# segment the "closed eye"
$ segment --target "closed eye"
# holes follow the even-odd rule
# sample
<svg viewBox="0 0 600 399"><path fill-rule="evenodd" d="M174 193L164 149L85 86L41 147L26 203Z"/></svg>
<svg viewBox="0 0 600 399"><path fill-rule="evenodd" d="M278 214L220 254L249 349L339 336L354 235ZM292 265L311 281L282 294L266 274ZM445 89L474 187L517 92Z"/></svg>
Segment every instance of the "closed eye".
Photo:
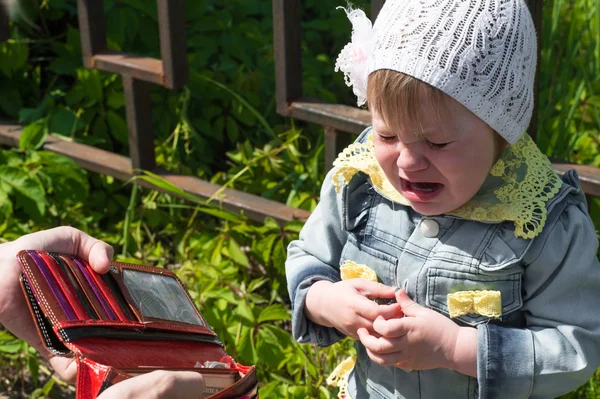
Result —
<svg viewBox="0 0 600 399"><path fill-rule="evenodd" d="M426 143L430 148L435 149L441 149L447 146L450 143L434 143L430 141L426 140Z"/></svg>
<svg viewBox="0 0 600 399"><path fill-rule="evenodd" d="M391 136L386 136L380 135L378 134L379 139L384 142L388 142L387 143L395 141L397 138L398 137L393 135Z"/></svg>

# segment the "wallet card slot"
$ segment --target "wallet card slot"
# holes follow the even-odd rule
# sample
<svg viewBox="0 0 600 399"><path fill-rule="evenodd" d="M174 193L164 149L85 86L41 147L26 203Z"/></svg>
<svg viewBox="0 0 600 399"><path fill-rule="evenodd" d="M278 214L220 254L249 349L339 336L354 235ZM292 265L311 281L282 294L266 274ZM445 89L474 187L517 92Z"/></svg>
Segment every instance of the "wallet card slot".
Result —
<svg viewBox="0 0 600 399"><path fill-rule="evenodd" d="M160 330L146 329L119 328L98 326L85 326L83 327L69 327L61 329L63 336L67 338L68 342L76 342L77 340L91 338L122 339L126 339L150 341L178 341L195 342L218 345L224 347L218 337L210 335L172 332Z"/></svg>
<svg viewBox="0 0 600 399"><path fill-rule="evenodd" d="M70 269L59 255L53 253L49 253L50 258L51 257L62 272L68 282L79 302L84 309L90 319L98 320L98 316L89 301L87 297L83 291L81 285L80 285Z"/></svg>
<svg viewBox="0 0 600 399"><path fill-rule="evenodd" d="M92 270L90 266L78 260L78 261L84 265L89 272L89 274L92 278L96 285L96 286L108 305L115 316L117 320L124 321L129 321L121 307L115 299L114 294L110 289L102 278L102 275L99 274Z"/></svg>
<svg viewBox="0 0 600 399"><path fill-rule="evenodd" d="M108 319L113 320L118 320L111 306L108 302L105 296L102 292L95 279L93 273L91 273L83 262L76 258L71 258L75 263L86 279L88 283L92 289L96 297L108 316Z"/></svg>
<svg viewBox="0 0 600 399"><path fill-rule="evenodd" d="M85 320L89 319L88 313L81 304L72 287L65 279L64 275L53 258L46 252L39 252L38 250L37 254L44 262L56 280L63 293L76 314L78 320Z"/></svg>
<svg viewBox="0 0 600 399"><path fill-rule="evenodd" d="M46 281L53 295L56 299L59 305L65 314L68 320L77 320L79 319L73 308L67 299L62 289L47 265L39 255L34 251L31 250L27 252L36 265Z"/></svg>
<svg viewBox="0 0 600 399"><path fill-rule="evenodd" d="M109 274L102 274L100 276L108 288L111 292L113 297L116 301L123 312L127 320L139 321L136 317L129 308L129 306L125 300L125 299L113 277Z"/></svg>
<svg viewBox="0 0 600 399"><path fill-rule="evenodd" d="M89 302L100 320L111 320L106 310L105 305L102 304L94 288L90 283L84 272L74 260L67 256L61 255L60 257L69 268L75 277L81 288L83 293L85 294L89 301Z"/></svg>

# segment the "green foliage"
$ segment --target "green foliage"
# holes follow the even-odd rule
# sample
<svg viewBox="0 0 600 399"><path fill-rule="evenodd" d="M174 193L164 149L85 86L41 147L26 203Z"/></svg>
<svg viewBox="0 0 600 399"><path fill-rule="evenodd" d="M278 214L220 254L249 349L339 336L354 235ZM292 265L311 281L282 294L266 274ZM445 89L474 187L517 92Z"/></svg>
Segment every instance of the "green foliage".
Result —
<svg viewBox="0 0 600 399"><path fill-rule="evenodd" d="M324 384L328 373L352 351L353 341L346 340L326 349L296 343L290 335L290 310L284 267L287 244L296 238L303 224L296 221L282 225L270 219L258 224L220 207L221 190L206 202L185 192L146 170L138 178L169 193L164 194L81 170L69 159L39 149L48 135L128 155L128 145L123 88L119 76L83 68L75 0L34 0L23 3L23 12L12 26L12 39L0 45L0 114L25 125L18 149L0 149L0 238L10 240L29 232L64 224L75 226L115 246L118 260L168 267L182 278L200 309L225 344L226 350L242 363L257 364L263 398L333 398L337 392ZM176 92L153 86L151 93L153 134L158 165L170 170L204 178L222 186L248 192L306 210L314 210L324 172L322 128L286 121L275 114L273 32L270 2L197 0L186 2L186 27L190 80L186 86ZM541 148L549 155L599 166L598 71L600 59L600 6L591 0L552 0L544 4L538 136ZM340 75L333 72L334 58L348 40L351 27L343 11L334 8L347 3L303 0L303 87L304 95L351 105L355 101ZM156 2L137 0L104 0L108 48L159 58ZM0 329L0 391L36 397L61 397L73 392L53 378L32 349ZM596 398L596 377L568 398ZM591 203L592 214L600 216L600 200ZM364 9L370 2L363 0L353 2Z"/></svg>

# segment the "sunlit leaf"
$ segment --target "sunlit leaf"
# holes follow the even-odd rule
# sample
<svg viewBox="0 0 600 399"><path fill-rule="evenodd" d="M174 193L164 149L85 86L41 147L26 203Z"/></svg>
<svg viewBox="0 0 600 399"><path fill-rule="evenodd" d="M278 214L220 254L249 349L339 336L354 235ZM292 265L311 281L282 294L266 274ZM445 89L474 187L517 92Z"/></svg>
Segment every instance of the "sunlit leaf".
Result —
<svg viewBox="0 0 600 399"><path fill-rule="evenodd" d="M279 304L275 304L269 306L261 311L257 321L259 325L260 324L269 321L274 321L289 320L290 316L288 310L283 306Z"/></svg>
<svg viewBox="0 0 600 399"><path fill-rule="evenodd" d="M45 214L47 203L45 191L38 179L21 169L14 167L4 165L0 165L0 179L5 184L11 187L16 197L16 202L18 206L22 207L29 216L34 219L38 219Z"/></svg>
<svg viewBox="0 0 600 399"><path fill-rule="evenodd" d="M248 267L249 263L248 257L246 255L241 249L238 243L232 238L228 240L228 256L237 263L243 266Z"/></svg>
<svg viewBox="0 0 600 399"><path fill-rule="evenodd" d="M39 120L26 126L23 130L21 134L19 143L19 147L24 150L34 150L38 149L43 145L45 141L47 136L47 132L44 120Z"/></svg>
<svg viewBox="0 0 600 399"><path fill-rule="evenodd" d="M242 318L254 324L256 321L251 308L244 302L240 302L237 307L234 313L238 315Z"/></svg>

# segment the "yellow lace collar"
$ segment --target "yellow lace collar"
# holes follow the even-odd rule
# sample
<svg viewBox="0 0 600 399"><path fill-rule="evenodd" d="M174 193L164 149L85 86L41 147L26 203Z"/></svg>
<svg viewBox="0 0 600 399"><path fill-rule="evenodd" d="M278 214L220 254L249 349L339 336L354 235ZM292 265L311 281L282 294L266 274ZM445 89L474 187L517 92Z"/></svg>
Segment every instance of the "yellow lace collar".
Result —
<svg viewBox="0 0 600 399"><path fill-rule="evenodd" d="M542 231L547 215L546 203L558 193L563 182L553 170L550 162L528 135L524 134L518 142L507 148L491 169L490 174L477 194L467 204L447 214L465 219L491 223L510 221L515 222L515 236L529 239L534 238ZM361 172L369 176L370 180L376 191L386 198L401 205L410 206L410 204L389 182L375 158L372 133L370 133L365 143L354 143L340 153L333 164L337 169L333 175L333 183L337 192L350 181L356 173Z"/></svg>

